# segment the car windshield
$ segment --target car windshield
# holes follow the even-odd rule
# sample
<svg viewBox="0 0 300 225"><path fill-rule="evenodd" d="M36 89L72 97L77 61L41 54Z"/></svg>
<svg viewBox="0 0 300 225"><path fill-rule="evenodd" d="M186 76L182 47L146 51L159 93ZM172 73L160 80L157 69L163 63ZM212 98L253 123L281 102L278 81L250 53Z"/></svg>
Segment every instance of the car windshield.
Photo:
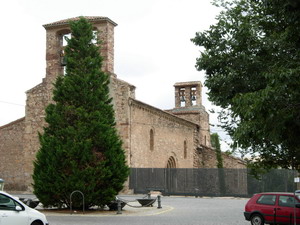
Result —
<svg viewBox="0 0 300 225"><path fill-rule="evenodd" d="M0 194L0 210L8 210L15 209L16 205L17 206L23 207L21 205L12 199L5 195Z"/></svg>

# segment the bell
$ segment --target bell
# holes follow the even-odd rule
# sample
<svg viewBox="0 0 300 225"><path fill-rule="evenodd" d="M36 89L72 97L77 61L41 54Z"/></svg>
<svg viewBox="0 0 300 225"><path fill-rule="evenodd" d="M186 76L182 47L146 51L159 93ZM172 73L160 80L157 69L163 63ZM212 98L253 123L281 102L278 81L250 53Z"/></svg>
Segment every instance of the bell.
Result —
<svg viewBox="0 0 300 225"><path fill-rule="evenodd" d="M66 61L64 56L61 56L60 60L61 66L66 66Z"/></svg>
<svg viewBox="0 0 300 225"><path fill-rule="evenodd" d="M65 52L63 48L60 52L60 62L61 66L66 66Z"/></svg>
<svg viewBox="0 0 300 225"><path fill-rule="evenodd" d="M191 98L192 101L195 101L196 100L196 96L194 95L192 95Z"/></svg>

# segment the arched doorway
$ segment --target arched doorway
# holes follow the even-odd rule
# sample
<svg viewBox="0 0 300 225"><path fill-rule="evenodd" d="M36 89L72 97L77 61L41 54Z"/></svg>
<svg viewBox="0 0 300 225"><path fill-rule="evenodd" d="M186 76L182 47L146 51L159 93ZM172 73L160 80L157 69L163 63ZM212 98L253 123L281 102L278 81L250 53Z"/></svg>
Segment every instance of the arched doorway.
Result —
<svg viewBox="0 0 300 225"><path fill-rule="evenodd" d="M177 178L176 161L174 157L172 156L170 156L167 162L166 172L167 180L167 190L169 193L173 193L174 190L176 190L177 182Z"/></svg>
<svg viewBox="0 0 300 225"><path fill-rule="evenodd" d="M173 156L171 156L168 160L167 164L167 168L176 168L176 162Z"/></svg>

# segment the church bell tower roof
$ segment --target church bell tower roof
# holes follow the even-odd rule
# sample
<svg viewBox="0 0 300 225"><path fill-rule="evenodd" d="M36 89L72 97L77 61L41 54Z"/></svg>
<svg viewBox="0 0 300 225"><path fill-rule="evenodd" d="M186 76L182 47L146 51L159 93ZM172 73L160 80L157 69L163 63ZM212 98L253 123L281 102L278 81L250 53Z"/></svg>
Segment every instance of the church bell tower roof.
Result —
<svg viewBox="0 0 300 225"><path fill-rule="evenodd" d="M66 25L71 21L76 21L80 19L81 17L79 16L77 17L75 17L67 19L61 20L54 22L43 25L43 26L45 29L53 27L62 26ZM95 16L82 16L85 18L89 21L94 23L99 22L107 21L115 26L117 26L117 23L116 23L107 17Z"/></svg>

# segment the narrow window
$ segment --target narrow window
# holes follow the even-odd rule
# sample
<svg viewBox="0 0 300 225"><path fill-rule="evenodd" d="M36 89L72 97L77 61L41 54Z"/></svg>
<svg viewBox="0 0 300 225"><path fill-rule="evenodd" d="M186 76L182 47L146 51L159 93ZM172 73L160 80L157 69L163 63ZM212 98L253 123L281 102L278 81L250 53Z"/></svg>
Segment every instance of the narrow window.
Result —
<svg viewBox="0 0 300 225"><path fill-rule="evenodd" d="M66 38L70 39L71 37L71 33L68 33L63 35L62 34L60 42L61 44L60 59L60 63L63 68L64 66L63 72L64 76L66 73L66 69L65 65L66 67L65 54L65 48L67 45L67 43Z"/></svg>
<svg viewBox="0 0 300 225"><path fill-rule="evenodd" d="M195 91L197 91L196 88L197 87L192 87L191 90L191 100L192 106L195 106L196 104L196 99L197 101L196 94L197 92Z"/></svg>
<svg viewBox="0 0 300 225"><path fill-rule="evenodd" d="M179 93L180 103L180 107L185 107L186 105L185 92L185 88L180 88Z"/></svg>
<svg viewBox="0 0 300 225"><path fill-rule="evenodd" d="M150 150L153 151L154 149L154 132L152 128L150 131Z"/></svg>
<svg viewBox="0 0 300 225"><path fill-rule="evenodd" d="M63 47L67 46L67 42L66 38L71 39L71 33L67 33L69 34L64 34L62 38L62 45Z"/></svg>
<svg viewBox="0 0 300 225"><path fill-rule="evenodd" d="M188 158L187 157L187 142L185 139L184 144L184 159Z"/></svg>
<svg viewBox="0 0 300 225"><path fill-rule="evenodd" d="M98 31L96 30L93 31L93 36L92 43L95 44L97 43L98 39Z"/></svg>

